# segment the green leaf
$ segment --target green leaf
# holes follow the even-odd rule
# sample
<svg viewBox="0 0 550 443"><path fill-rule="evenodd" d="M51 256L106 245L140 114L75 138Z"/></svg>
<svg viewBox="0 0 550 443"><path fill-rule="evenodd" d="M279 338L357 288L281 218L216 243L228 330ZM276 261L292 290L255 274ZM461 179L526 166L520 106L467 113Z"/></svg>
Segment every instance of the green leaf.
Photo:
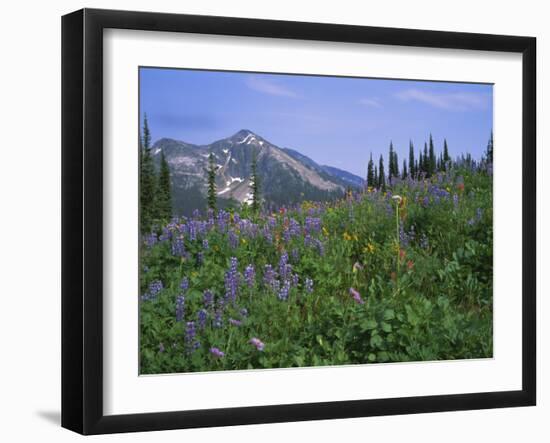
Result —
<svg viewBox="0 0 550 443"><path fill-rule="evenodd" d="M383 315L383 319L386 320L391 320L395 318L395 313L393 309L388 309L384 311Z"/></svg>
<svg viewBox="0 0 550 443"><path fill-rule="evenodd" d="M387 333L391 332L392 331L392 327L389 323L383 322L382 321L381 326L383 331Z"/></svg>
<svg viewBox="0 0 550 443"><path fill-rule="evenodd" d="M376 320L364 320L360 323L360 328L361 326L362 330L371 330L376 329L377 325L377 324Z"/></svg>
<svg viewBox="0 0 550 443"><path fill-rule="evenodd" d="M377 334L371 337L370 342L371 346L374 347L380 348L383 343L383 340L381 336Z"/></svg>

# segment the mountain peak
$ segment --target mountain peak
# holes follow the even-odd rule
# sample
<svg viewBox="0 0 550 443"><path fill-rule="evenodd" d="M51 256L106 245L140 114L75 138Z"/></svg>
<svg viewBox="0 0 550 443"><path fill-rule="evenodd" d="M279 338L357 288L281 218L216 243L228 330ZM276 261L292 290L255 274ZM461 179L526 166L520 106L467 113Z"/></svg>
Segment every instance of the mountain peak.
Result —
<svg viewBox="0 0 550 443"><path fill-rule="evenodd" d="M248 129L241 129L230 138L241 138L245 137L249 135L256 135L254 132Z"/></svg>
<svg viewBox="0 0 550 443"><path fill-rule="evenodd" d="M264 139L256 134L252 131L247 129L242 129L236 133L229 139L237 145L245 144L246 145L252 145L260 147L264 144Z"/></svg>

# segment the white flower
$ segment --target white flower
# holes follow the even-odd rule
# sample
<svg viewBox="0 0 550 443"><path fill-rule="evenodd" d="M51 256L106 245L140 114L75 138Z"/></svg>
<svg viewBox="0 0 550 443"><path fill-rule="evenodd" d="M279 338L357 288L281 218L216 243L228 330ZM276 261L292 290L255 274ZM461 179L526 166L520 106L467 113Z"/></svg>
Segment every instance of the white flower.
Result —
<svg viewBox="0 0 550 443"><path fill-rule="evenodd" d="M394 200L398 203L401 203L402 199L403 198L399 195L395 195L391 198Z"/></svg>

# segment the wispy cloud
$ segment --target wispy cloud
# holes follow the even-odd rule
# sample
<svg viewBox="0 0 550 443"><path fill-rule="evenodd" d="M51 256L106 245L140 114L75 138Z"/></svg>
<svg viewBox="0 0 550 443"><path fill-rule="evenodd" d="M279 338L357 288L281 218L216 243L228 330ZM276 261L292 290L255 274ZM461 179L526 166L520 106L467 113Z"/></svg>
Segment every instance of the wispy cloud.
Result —
<svg viewBox="0 0 550 443"><path fill-rule="evenodd" d="M264 77L256 76L249 76L246 80L246 85L251 89L265 94L284 97L297 98L298 94L280 83Z"/></svg>
<svg viewBox="0 0 550 443"><path fill-rule="evenodd" d="M485 94L478 94L469 92L439 93L429 91L425 91L417 89L408 89L394 94L397 98L403 101L415 101L427 104L436 108L453 111L462 111L486 109L489 101L489 96Z"/></svg>
<svg viewBox="0 0 550 443"><path fill-rule="evenodd" d="M370 107L380 108L383 106L377 98L363 98L359 100L359 104Z"/></svg>

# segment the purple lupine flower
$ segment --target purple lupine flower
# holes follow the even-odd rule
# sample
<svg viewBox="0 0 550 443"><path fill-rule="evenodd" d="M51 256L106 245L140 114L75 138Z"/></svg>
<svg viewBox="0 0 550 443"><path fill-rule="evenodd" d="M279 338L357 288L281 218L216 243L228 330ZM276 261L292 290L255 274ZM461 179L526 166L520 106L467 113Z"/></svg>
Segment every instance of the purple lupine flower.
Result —
<svg viewBox="0 0 550 443"><path fill-rule="evenodd" d="M179 322L183 320L184 319L185 311L185 298L183 295L179 295L176 299L176 321Z"/></svg>
<svg viewBox="0 0 550 443"><path fill-rule="evenodd" d="M198 226L196 221L190 221L188 225L189 231L189 238L191 241L195 241L197 237Z"/></svg>
<svg viewBox="0 0 550 443"><path fill-rule="evenodd" d="M282 280L285 280L289 278L292 271L292 267L288 262L288 254L284 251L280 258L279 263L279 274Z"/></svg>
<svg viewBox="0 0 550 443"><path fill-rule="evenodd" d="M192 213L193 218L198 219L200 217L200 213L198 209L194 209Z"/></svg>
<svg viewBox="0 0 550 443"><path fill-rule="evenodd" d="M189 281L187 277L185 277L181 280L180 284L180 288L181 288L183 292L187 291L187 290L189 287Z"/></svg>
<svg viewBox="0 0 550 443"><path fill-rule="evenodd" d="M215 313L214 319L213 322L213 327L216 328L222 328L223 326L223 321L222 314L221 310L217 310Z"/></svg>
<svg viewBox="0 0 550 443"><path fill-rule="evenodd" d="M272 234L268 225L265 225L262 229L262 236L265 238L268 243L272 243L273 242L273 238Z"/></svg>
<svg viewBox="0 0 550 443"><path fill-rule="evenodd" d="M427 196L426 195L423 199L422 203L424 207L428 207L429 205L429 197Z"/></svg>
<svg viewBox="0 0 550 443"><path fill-rule="evenodd" d="M202 243L203 249L207 250L208 248L209 250L209 241L206 239L204 239Z"/></svg>
<svg viewBox="0 0 550 443"><path fill-rule="evenodd" d="M299 262L300 258L300 254L298 249L297 248L293 248L295 249L292 249L291 254L292 259L295 263Z"/></svg>
<svg viewBox="0 0 550 443"><path fill-rule="evenodd" d="M298 274L294 273L296 274L292 274L292 278L291 283L292 281L292 286L297 286L299 282L299 278Z"/></svg>
<svg viewBox="0 0 550 443"><path fill-rule="evenodd" d="M158 240L157 234L154 232L144 236L144 242L146 245L146 246L150 248L157 244Z"/></svg>
<svg viewBox="0 0 550 443"><path fill-rule="evenodd" d="M240 326L242 325L242 321L240 320L235 319L231 318L230 317L229 322L230 324L234 326Z"/></svg>
<svg viewBox="0 0 550 443"><path fill-rule="evenodd" d="M259 351L263 351L265 346L265 344L259 339L255 337L251 338L253 339L250 339L249 343L256 347L257 350Z"/></svg>
<svg viewBox="0 0 550 443"><path fill-rule="evenodd" d="M197 317L197 321L199 329L203 330L206 326L206 324L208 316L207 311L203 309L200 309L198 312Z"/></svg>
<svg viewBox="0 0 550 443"><path fill-rule="evenodd" d="M189 321L186 325L185 337L186 347L188 352L191 353L200 347L200 342L196 338L196 330L194 321Z"/></svg>
<svg viewBox="0 0 550 443"><path fill-rule="evenodd" d="M221 358L225 356L224 352L222 352L219 348L215 347L211 347L209 351L215 358Z"/></svg>
<svg viewBox="0 0 550 443"><path fill-rule="evenodd" d="M249 264L246 268L244 273L244 277L246 282L249 287L253 287L255 282L255 270L253 265Z"/></svg>
<svg viewBox="0 0 550 443"><path fill-rule="evenodd" d="M300 224L294 219L292 217L289 221L289 233L291 237L297 237L301 235L301 228Z"/></svg>
<svg viewBox="0 0 550 443"><path fill-rule="evenodd" d="M364 302L359 292L353 288L350 288L349 291L350 294L355 301L359 304L364 304Z"/></svg>
<svg viewBox="0 0 550 443"><path fill-rule="evenodd" d="M458 208L459 198L457 194L453 194L453 204L456 210L457 206Z"/></svg>
<svg viewBox="0 0 550 443"><path fill-rule="evenodd" d="M234 249L238 247L239 243L239 239L238 237L233 230L230 230L229 232L228 239L230 247Z"/></svg>
<svg viewBox="0 0 550 443"><path fill-rule="evenodd" d="M203 294L203 304L205 308L209 308L213 306L214 298L214 297L211 291L209 290L205 290Z"/></svg>
<svg viewBox="0 0 550 443"><path fill-rule="evenodd" d="M305 289L308 294L312 293L313 291L313 280L309 278L306 278L305 283Z"/></svg>
<svg viewBox="0 0 550 443"><path fill-rule="evenodd" d="M324 244L318 239L316 239L315 242L316 247L318 252L320 256L323 256L325 251L324 250Z"/></svg>
<svg viewBox="0 0 550 443"><path fill-rule="evenodd" d="M172 255L179 257L185 257L185 247L183 238L179 237L172 239L172 242L171 249Z"/></svg>
<svg viewBox="0 0 550 443"><path fill-rule="evenodd" d="M319 232L321 228L321 219L316 217L306 217L305 222L305 231L308 233L315 232Z"/></svg>
<svg viewBox="0 0 550 443"><path fill-rule="evenodd" d="M278 293L278 296L279 300L285 301L288 299L290 288L290 282L287 280L285 280L281 288Z"/></svg>
<svg viewBox="0 0 550 443"><path fill-rule="evenodd" d="M163 353L165 352L165 348L162 342L160 343L159 344L159 353Z"/></svg>
<svg viewBox="0 0 550 443"><path fill-rule="evenodd" d="M226 300L235 302L238 290L239 282L239 277L237 268L238 266L238 261L236 257L230 257L230 269L226 272L225 276L225 280Z"/></svg>
<svg viewBox="0 0 550 443"><path fill-rule="evenodd" d="M286 226L283 231L283 239L285 243L287 243L289 242L291 238L291 234L288 228Z"/></svg>
<svg viewBox="0 0 550 443"><path fill-rule="evenodd" d="M273 269L272 265L270 264L266 264L264 268L264 275L263 280L265 285L271 287L273 287L274 282L276 278L276 273Z"/></svg>
<svg viewBox="0 0 550 443"><path fill-rule="evenodd" d="M142 294L142 300L146 301L151 300L156 298L158 294L162 291L163 287L162 281L158 280L154 280L156 281L152 281L149 285L148 290L143 296Z"/></svg>
<svg viewBox="0 0 550 443"><path fill-rule="evenodd" d="M197 263L199 266L203 264L204 260L204 255L202 251L199 251L197 254Z"/></svg>

